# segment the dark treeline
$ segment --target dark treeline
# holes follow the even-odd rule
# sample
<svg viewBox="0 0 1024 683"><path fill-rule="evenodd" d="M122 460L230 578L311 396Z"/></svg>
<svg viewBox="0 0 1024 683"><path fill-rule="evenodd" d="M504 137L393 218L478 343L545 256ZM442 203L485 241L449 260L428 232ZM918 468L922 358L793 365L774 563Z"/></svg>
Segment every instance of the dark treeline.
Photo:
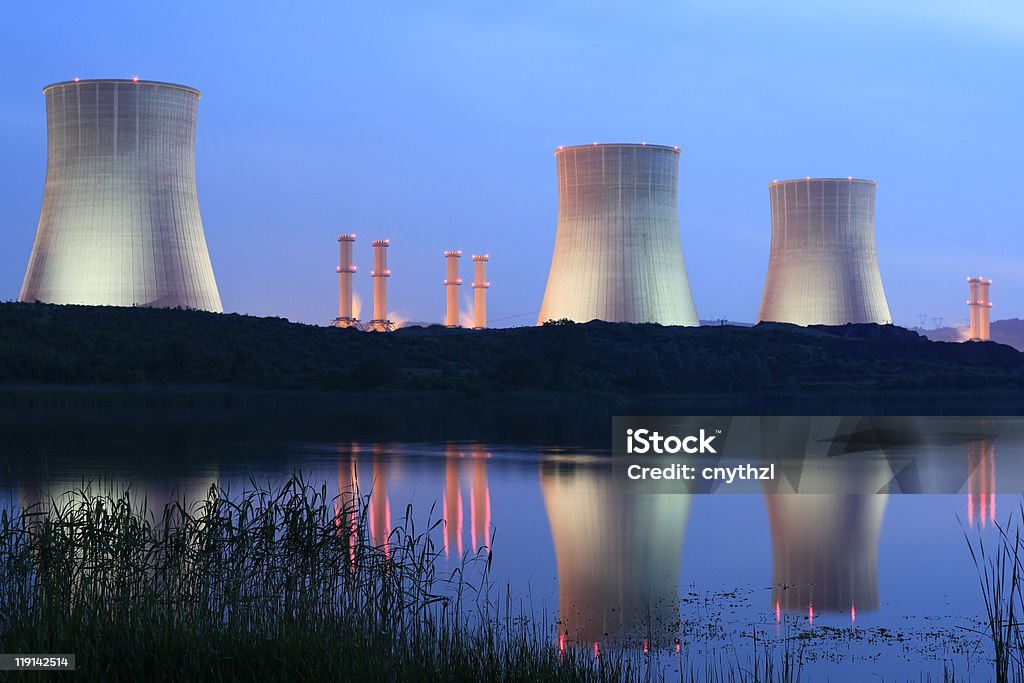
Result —
<svg viewBox="0 0 1024 683"><path fill-rule="evenodd" d="M539 327L479 331L413 327L390 334L372 334L291 323L283 319L175 310L64 306L0 303L0 382L9 384L88 385L197 385L276 390L326 390L383 388L418 391L456 391L471 397L510 391L600 392L631 395L747 392L924 391L1018 390L1024 387L1024 354L996 343L940 343L895 326L859 325L803 328L779 324L690 328L593 322L586 324L552 323Z"/></svg>

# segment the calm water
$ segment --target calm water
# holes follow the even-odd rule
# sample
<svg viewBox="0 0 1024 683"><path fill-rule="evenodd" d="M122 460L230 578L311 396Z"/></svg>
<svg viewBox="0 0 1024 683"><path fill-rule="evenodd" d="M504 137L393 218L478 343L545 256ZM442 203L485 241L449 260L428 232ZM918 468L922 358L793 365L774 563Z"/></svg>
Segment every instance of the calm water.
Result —
<svg viewBox="0 0 1024 683"><path fill-rule="evenodd" d="M1021 497L997 482L1002 474L1016 487L1018 444L945 444L941 458L922 459L922 478L966 479L964 493L940 495L626 494L612 483L608 453L591 450L477 442L433 443L343 440L320 442L254 440L187 435L153 441L92 436L81 440L55 440L43 433L5 446L3 494L7 505L39 499L91 480L127 485L146 495L152 509L177 496L201 498L212 481L239 491L253 478L274 482L299 469L333 491L371 490L370 528L379 544L411 505L418 523L444 519L434 536L450 569L493 542L492 579L502 595L508 590L523 612L550 625L553 647L583 647L599 653L621 644L647 651L671 674L680 667L701 669L708 658L726 667L749 666L766 641L801 653L805 680L908 680L952 666L959 677L987 681L991 671L977 574L963 534L994 540L993 523L1017 509Z"/></svg>

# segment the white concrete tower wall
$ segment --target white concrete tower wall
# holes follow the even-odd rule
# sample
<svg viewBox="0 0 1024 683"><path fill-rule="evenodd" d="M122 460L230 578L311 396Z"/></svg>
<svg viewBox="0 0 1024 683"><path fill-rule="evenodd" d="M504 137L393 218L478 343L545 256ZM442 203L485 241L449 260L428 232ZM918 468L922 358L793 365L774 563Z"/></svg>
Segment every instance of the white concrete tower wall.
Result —
<svg viewBox="0 0 1024 683"><path fill-rule="evenodd" d="M446 303L445 326L451 328L459 327L459 289L462 284L462 280L459 276L459 265L462 251L444 251L447 270L447 276L444 282L446 293Z"/></svg>
<svg viewBox="0 0 1024 683"><path fill-rule="evenodd" d="M537 324L565 318L583 323L595 319L614 322L657 323L668 325L699 325L688 280L681 246L677 201L679 152L677 148L642 144L596 144L562 148L555 152L559 185L558 225L551 267Z"/></svg>
<svg viewBox="0 0 1024 683"><path fill-rule="evenodd" d="M489 255L475 255L471 257L474 261L475 273L474 281L472 285L474 292L474 324L473 329L483 329L487 327L486 297L488 289L490 285L486 278L486 269L489 259Z"/></svg>
<svg viewBox="0 0 1024 683"><path fill-rule="evenodd" d="M167 307L180 307L219 312L223 310L206 243L197 196L195 170L196 117L200 93L193 88L168 83L128 80L78 80L44 87L47 113L48 158L43 203L35 240L19 301L67 304Z"/></svg>
<svg viewBox="0 0 1024 683"><path fill-rule="evenodd" d="M758 317L759 321L787 322L801 325L863 323L892 323L878 266L874 230L875 194L877 184L872 181L852 179L809 179L773 182L769 187L771 210L771 247L765 287Z"/></svg>

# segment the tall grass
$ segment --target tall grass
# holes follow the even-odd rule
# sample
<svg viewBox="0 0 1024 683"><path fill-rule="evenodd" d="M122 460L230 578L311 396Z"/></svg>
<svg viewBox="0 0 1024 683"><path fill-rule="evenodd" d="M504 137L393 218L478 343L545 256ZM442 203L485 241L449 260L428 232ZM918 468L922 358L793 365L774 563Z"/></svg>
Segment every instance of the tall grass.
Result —
<svg viewBox="0 0 1024 683"><path fill-rule="evenodd" d="M994 542L987 546L980 534L975 541L965 532L968 547L977 570L985 607L987 623L987 634L992 641L994 652L994 672L997 683L1012 681L1024 681L1024 623L1020 620L1024 612L1024 538L1021 534L1021 525L1024 521L1024 501L1015 515L1011 515L1004 524L996 523L997 536Z"/></svg>
<svg viewBox="0 0 1024 683"><path fill-rule="evenodd" d="M353 496L333 498L296 475L277 487L256 485L234 497L215 484L204 502L167 504L159 518L147 513L147 501L135 499L130 491L100 494L87 485L55 501L0 515L0 653L75 653L77 660L76 680L430 680L620 680L635 677L629 658L593 658L571 649L560 654L546 625L513 616L511 605L492 598L487 579L489 556L444 578L437 571L438 554L430 534L437 523L418 530L409 511L382 546L373 544L368 533L366 500ZM54 673L39 672L38 679L53 680Z"/></svg>

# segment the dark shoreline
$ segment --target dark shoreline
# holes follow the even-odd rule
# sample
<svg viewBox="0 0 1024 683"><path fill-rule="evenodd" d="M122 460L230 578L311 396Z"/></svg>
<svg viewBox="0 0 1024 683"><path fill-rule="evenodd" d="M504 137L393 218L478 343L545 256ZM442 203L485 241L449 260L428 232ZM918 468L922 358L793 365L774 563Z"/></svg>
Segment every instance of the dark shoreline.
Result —
<svg viewBox="0 0 1024 683"><path fill-rule="evenodd" d="M1024 353L997 343L937 343L900 327L871 325L803 328L777 324L691 328L594 322L478 331L414 327L383 335L296 324L280 319L176 310L0 303L0 422L8 425L83 417L120 420L125 412L154 413L189 424L246 422L260 429L319 429L318 425L395 434L458 436L523 431L529 436L567 429L588 433L599 427L603 438L613 415L1024 415Z"/></svg>

